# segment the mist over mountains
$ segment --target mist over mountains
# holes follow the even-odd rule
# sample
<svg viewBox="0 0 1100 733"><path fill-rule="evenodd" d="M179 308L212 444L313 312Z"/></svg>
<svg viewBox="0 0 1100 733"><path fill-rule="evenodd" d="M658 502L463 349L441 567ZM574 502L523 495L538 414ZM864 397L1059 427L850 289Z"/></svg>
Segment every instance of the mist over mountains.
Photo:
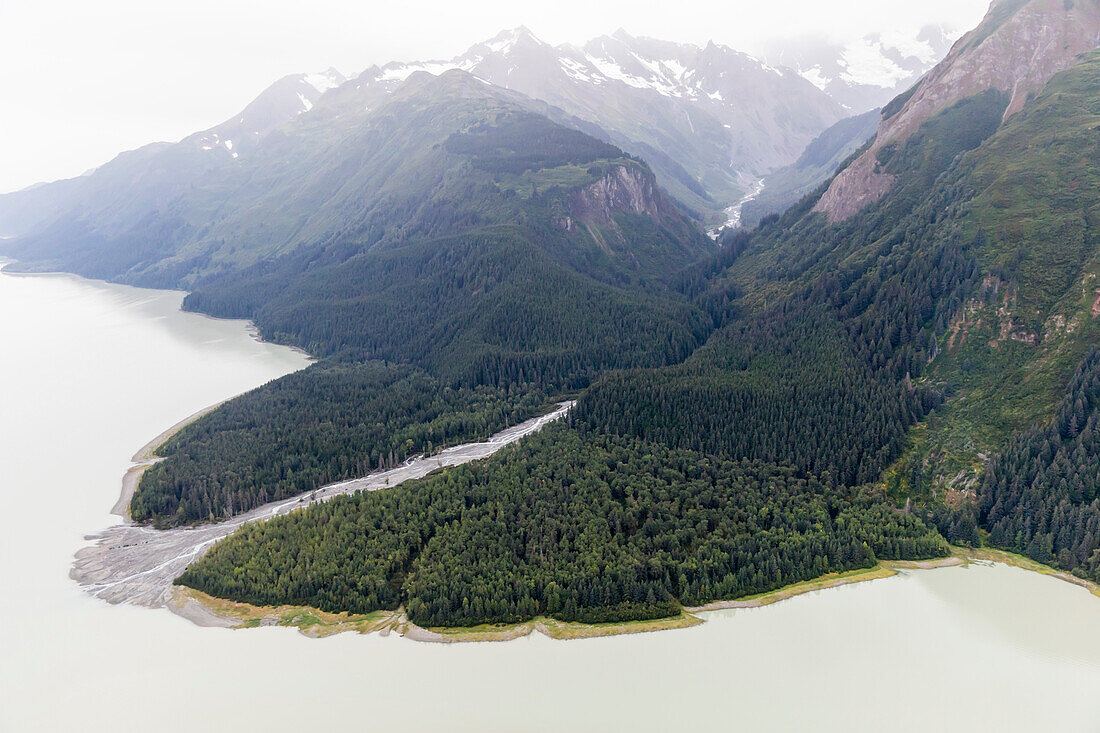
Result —
<svg viewBox="0 0 1100 733"><path fill-rule="evenodd" d="M914 36L897 32L883 32L868 35L846 43L837 43L822 37L809 37L768 41L759 57L771 66L792 68L855 115L881 107L914 84L943 57L960 34L941 25L927 25Z"/></svg>
<svg viewBox="0 0 1100 733"><path fill-rule="evenodd" d="M502 32L448 61L394 62L370 68L349 79L334 69L280 78L234 117L174 144L154 143L124 154L78 178L35 186L0 198L0 234L11 236L28 233L48 220L119 213L126 219L162 205L208 171L248 157L268 134L285 125L295 126L370 111L418 70L436 74L454 68L539 101L546 112L646 160L670 195L702 219L723 221L723 210L744 195L754 180L795 161L806 146L831 125L884 99L889 89L869 83L850 84L848 76L866 80L883 62L901 64L888 77L896 88L916 78L938 58L944 36L926 28L918 39L896 44L911 54L881 44L888 61L869 61L846 48L809 40L770 48L767 62L715 43L702 47L631 36L623 30L578 46L550 46L522 27ZM827 85L822 74L836 75Z"/></svg>

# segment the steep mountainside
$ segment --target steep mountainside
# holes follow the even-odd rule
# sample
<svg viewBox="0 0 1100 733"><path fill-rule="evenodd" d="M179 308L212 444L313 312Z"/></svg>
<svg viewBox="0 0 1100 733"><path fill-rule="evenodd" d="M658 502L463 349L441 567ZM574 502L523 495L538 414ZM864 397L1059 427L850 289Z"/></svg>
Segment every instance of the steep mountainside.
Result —
<svg viewBox="0 0 1100 733"><path fill-rule="evenodd" d="M991 7L983 22L959 41L941 64L915 87L884 109L883 118L873 144L863 155L836 178L816 207L834 221L845 219L882 197L892 187L894 176L881 168L879 157L883 149L903 143L925 122L957 102L987 89L996 89L1010 96L1004 118L1012 116L1058 72L1075 64L1079 55L1095 48L1100 39L1100 6L1088 0L998 0Z"/></svg>

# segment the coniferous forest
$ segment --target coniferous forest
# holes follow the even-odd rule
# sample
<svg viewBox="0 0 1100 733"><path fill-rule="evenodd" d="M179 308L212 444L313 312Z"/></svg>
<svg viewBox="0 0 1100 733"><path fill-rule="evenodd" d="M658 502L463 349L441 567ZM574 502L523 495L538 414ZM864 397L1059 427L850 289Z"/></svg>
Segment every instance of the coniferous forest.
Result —
<svg viewBox="0 0 1100 733"><path fill-rule="evenodd" d="M1053 420L1015 437L1005 451L992 461L981 490L980 517L982 525L988 528L992 544L1024 554L1040 562L1078 573L1084 577L1100 582L1100 464L1100 352L1093 348L1078 369Z"/></svg>
<svg viewBox="0 0 1100 733"><path fill-rule="evenodd" d="M404 605L411 621L429 626L521 621L540 615L585 622L656 618L677 613L681 607L758 593L832 572L870 567L878 560L945 556L947 544L917 518L889 508L862 489L834 489L794 470L747 460L727 460L631 438L617 438L559 424L486 461L449 469L399 488L339 498L289 515L246 527L190 567L178 582L217 596L262 605L303 604L331 611L365 612Z"/></svg>
<svg viewBox="0 0 1100 733"><path fill-rule="evenodd" d="M208 414L170 439L156 453L166 459L147 470L132 500L131 513L135 521L155 520L160 526L224 518L269 502L301 494L329 483L393 467L418 453L431 453L453 444L481 439L546 410L546 399L538 390L509 391L490 388L447 388L425 373L405 366L369 362L320 364L261 387Z"/></svg>
<svg viewBox="0 0 1100 733"><path fill-rule="evenodd" d="M904 144L880 151L880 165L899 179L892 194L852 219L832 226L810 211L814 196L750 233L727 234L721 251L688 265L652 293L705 319L690 326L702 345L688 354L670 339L660 339L663 365L628 358L619 370L593 369L578 383L534 360L522 373L535 384L584 386L568 427L558 426L482 465L462 467L388 492L340 500L252 528L224 542L179 580L215 595L256 603L301 603L331 610L371 610L402 605L417 624L448 625L521 620L545 613L561 619L595 621L647 618L674 613L681 606L756 593L829 572L867 566L879 559L936 557L947 552L943 538L916 518L924 515L956 541L977 543L980 526L993 544L1093 577L1098 563L1095 459L1088 444L1093 428L1095 355L1085 360L1054 423L1023 432L989 467L977 499L947 506L913 482L907 496L866 487L912 457L911 428L940 416L975 369L959 352L959 313L989 295L990 278L1022 278L1027 259L998 257L1005 243L975 222L974 189L1008 100L992 91L962 101L928 122ZM1025 135L1010 126L996 138ZM900 511L915 496L918 512Z"/></svg>

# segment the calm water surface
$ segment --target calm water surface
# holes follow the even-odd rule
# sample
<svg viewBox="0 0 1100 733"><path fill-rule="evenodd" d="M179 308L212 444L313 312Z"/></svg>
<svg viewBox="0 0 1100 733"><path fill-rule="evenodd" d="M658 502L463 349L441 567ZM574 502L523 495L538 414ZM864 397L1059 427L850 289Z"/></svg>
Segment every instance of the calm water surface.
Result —
<svg viewBox="0 0 1100 733"><path fill-rule="evenodd" d="M84 596L68 577L70 561L86 534L119 521L109 513L131 455L158 432L207 405L304 366L301 354L251 340L243 323L179 313L180 294L99 284L66 276L26 277L0 275L0 502L0 731L255 730L549 731L554 730L917 730L1100 731L1100 599L1066 583L1000 565L924 571L802 596L768 608L710 613L708 623L690 630L560 643L538 636L504 644L431 645L389 637L347 635L315 641L281 628L234 631L198 628L166 611L111 606Z"/></svg>

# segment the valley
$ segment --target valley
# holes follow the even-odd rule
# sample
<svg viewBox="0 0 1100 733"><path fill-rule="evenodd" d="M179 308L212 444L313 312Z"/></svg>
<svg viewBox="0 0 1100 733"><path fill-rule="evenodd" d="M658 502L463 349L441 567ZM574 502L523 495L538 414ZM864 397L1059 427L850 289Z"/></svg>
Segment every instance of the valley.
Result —
<svg viewBox="0 0 1100 733"><path fill-rule="evenodd" d="M109 340L113 320L128 324L132 359L156 358L156 345L200 363L250 328L272 366L202 392L214 406L179 423L136 456L115 509L126 520L86 537L69 572L87 602L171 610L237 645L282 632L226 633L225 628L291 626L318 638L343 631L380 632L363 646L395 634L419 641L515 641L500 652L455 652L498 661L553 639L587 639L641 660L671 637L747 641L716 619L794 618L802 632L773 647L791 669L805 662L798 648L865 650L849 621L869 614L842 599L879 599L904 625L878 628L912 670L879 655L843 681L857 692L892 674L930 695L974 691L971 702L1038 683L1020 654L1033 643L1047 682L1094 679L1100 565L1100 0L996 0L966 34L927 24L912 37L873 32L841 42L777 41L753 56L717 42L675 43L619 31L579 44L545 42L521 25L444 60L381 62L348 77L335 70L284 77L231 119L181 140L133 149L82 176L0 196L0 253L13 258L0 282L19 298L95 303L94 332ZM164 303L172 326L206 321L217 337L163 347ZM1047 660L1063 632L1081 640L1080 665ZM1022 630L1004 594L1027 620L1066 613L1066 629ZM47 335L17 330L30 313L7 324L11 340L55 353ZM84 388L91 398L119 388L124 363ZM932 668L956 687L931 689L907 675ZM32 357L50 370L80 372L71 356ZM34 374L13 351L11 391ZM169 394L187 374L167 369L159 388ZM1095 695L1061 711L1088 719ZM936 660L983 673L961 680ZM740 647L724 648L726 666L741 666ZM767 649L755 649L750 664L769 667Z"/></svg>
<svg viewBox="0 0 1100 733"><path fill-rule="evenodd" d="M708 230L708 235L716 240L725 228L736 229L742 226L742 212L745 206L757 198L766 186L765 179L760 179L753 182L749 190L738 202L727 208L724 212L726 219L723 224Z"/></svg>

